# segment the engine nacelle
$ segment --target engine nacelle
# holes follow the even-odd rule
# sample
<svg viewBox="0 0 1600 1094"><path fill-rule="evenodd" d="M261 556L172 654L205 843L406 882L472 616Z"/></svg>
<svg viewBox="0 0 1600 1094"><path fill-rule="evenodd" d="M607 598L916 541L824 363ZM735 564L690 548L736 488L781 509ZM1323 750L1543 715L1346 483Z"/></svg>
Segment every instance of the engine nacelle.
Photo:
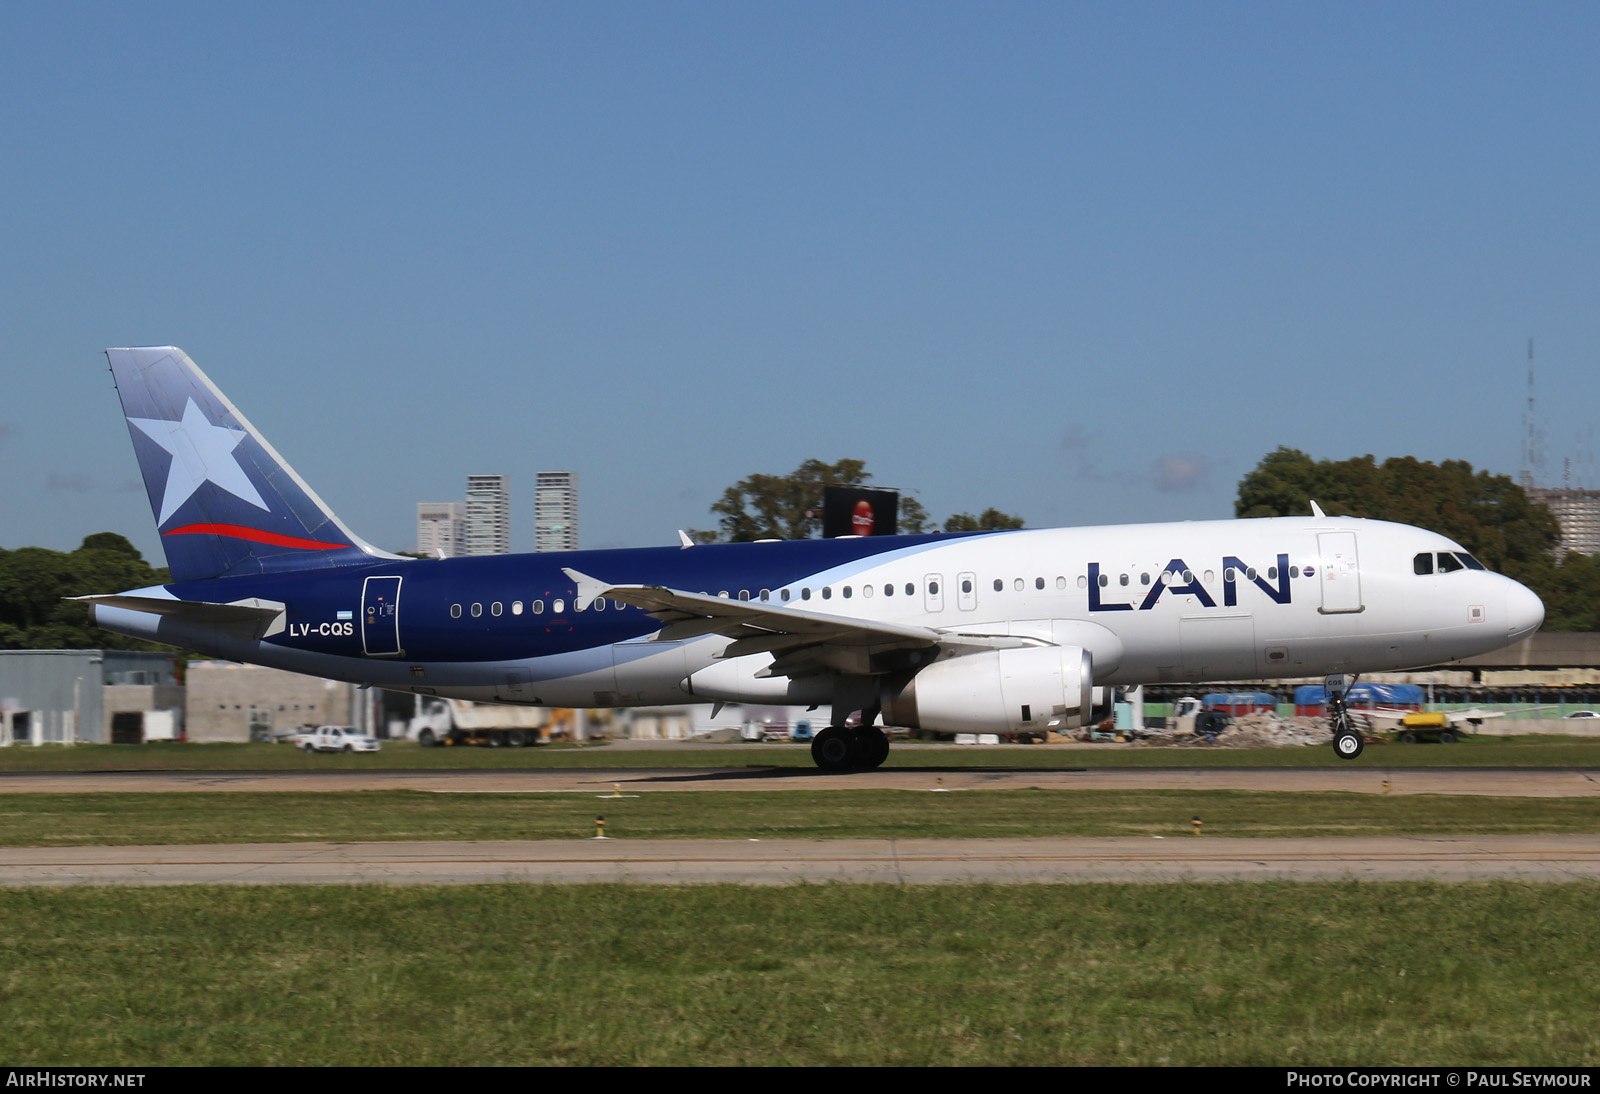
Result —
<svg viewBox="0 0 1600 1094"><path fill-rule="evenodd" d="M1093 687L1092 655L1080 646L1041 646L988 651L960 656L928 665L896 691L886 687L881 697L884 724L946 733L1062 730L1078 727L1095 718L1095 708L1109 700L1106 689Z"/></svg>
<svg viewBox="0 0 1600 1094"><path fill-rule="evenodd" d="M771 657L748 656L716 661L694 672L683 681L681 686L684 691L700 700L744 703L802 705L808 706L833 702L833 690L828 678L821 676L793 679L785 676L759 677L755 674L771 664Z"/></svg>

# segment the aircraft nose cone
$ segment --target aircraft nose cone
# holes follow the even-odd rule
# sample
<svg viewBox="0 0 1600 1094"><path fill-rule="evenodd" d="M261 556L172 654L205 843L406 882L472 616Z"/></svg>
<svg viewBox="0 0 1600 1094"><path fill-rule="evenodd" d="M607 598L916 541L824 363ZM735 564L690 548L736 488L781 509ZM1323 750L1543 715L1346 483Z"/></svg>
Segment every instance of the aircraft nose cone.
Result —
<svg viewBox="0 0 1600 1094"><path fill-rule="evenodd" d="M1539 597L1525 586L1513 581L1506 594L1506 615L1508 623L1508 638L1513 641L1520 640L1538 629L1545 617L1545 608Z"/></svg>

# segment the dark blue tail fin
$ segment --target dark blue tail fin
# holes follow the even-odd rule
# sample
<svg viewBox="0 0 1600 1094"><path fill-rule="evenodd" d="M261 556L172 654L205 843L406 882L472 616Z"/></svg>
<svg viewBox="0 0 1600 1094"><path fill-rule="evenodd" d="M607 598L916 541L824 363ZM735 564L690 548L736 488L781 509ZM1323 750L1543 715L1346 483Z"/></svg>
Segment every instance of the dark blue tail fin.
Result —
<svg viewBox="0 0 1600 1094"><path fill-rule="evenodd" d="M227 576L342 566L394 557L376 550L351 533L183 352L174 347L108 349L107 354L174 582Z"/></svg>

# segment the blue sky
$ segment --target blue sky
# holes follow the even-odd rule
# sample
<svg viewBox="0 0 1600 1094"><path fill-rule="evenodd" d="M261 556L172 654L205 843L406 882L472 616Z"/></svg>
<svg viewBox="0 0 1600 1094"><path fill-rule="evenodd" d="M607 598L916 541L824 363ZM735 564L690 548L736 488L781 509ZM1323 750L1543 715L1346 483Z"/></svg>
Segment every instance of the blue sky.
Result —
<svg viewBox="0 0 1600 1094"><path fill-rule="evenodd" d="M736 479L817 459L863 458L879 484L914 491L936 516L997 506L1040 526L1229 516L1239 478L1279 444L1327 457L1411 455L1518 473L1531 335L1550 485L1569 456L1590 487L1600 369L1600 5L1572 3L1112 3L96 4L8 5L0 15L0 327L6 334L0 418L0 546L74 547L86 533L113 529L160 555L101 349L171 342L185 349L353 528L383 548L411 547L417 501L461 498L468 473L511 474L517 549L531 549L534 471L580 472L584 547L672 543L676 527L712 527L708 506Z"/></svg>

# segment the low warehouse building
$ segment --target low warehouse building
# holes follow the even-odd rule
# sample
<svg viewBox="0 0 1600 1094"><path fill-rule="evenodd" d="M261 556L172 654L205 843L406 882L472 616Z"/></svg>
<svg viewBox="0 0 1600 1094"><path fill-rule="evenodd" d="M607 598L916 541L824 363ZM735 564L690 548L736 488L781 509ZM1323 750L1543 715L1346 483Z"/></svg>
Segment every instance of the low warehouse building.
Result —
<svg viewBox="0 0 1600 1094"><path fill-rule="evenodd" d="M0 650L0 746L15 744L133 743L181 737L183 724L183 688L179 685L177 655L168 653L110 650Z"/></svg>
<svg viewBox="0 0 1600 1094"><path fill-rule="evenodd" d="M301 726L348 724L367 729L360 689L355 685L265 667L221 661L195 661L187 667L189 740L199 742L244 742L282 736Z"/></svg>

